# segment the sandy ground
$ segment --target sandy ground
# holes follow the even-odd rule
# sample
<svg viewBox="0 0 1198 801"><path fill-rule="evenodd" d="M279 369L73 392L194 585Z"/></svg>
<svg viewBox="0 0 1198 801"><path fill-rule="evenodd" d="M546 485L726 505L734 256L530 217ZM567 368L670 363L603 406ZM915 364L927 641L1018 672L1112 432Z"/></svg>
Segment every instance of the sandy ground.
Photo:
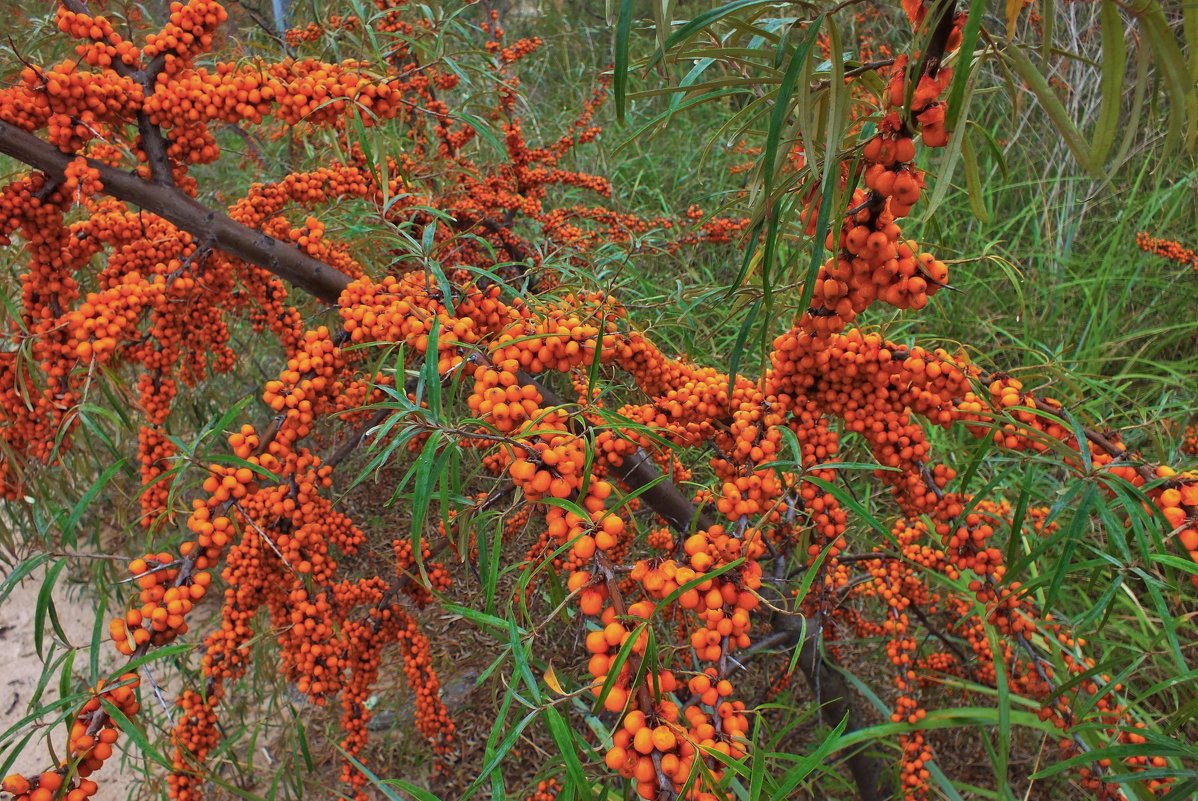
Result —
<svg viewBox="0 0 1198 801"><path fill-rule="evenodd" d="M37 707L44 707L58 698L58 669L49 678L42 696L34 707L30 706L46 668L36 651L34 641L34 621L37 598L45 571L33 571L0 605L0 734L5 733ZM74 663L75 689L82 688L86 684L89 661L89 651L97 605L84 586L64 586L65 571L56 583L53 598L59 620L70 644L77 649ZM115 756L95 777L100 786L95 801L122 801L129 798L134 787L130 772L121 770ZM54 764L45 744L46 723L56 719L51 717L24 747L10 770L23 773L38 772ZM12 751L39 723L28 723L12 737L0 742L0 764L6 762ZM57 754L63 755L66 737L65 725L49 727L50 739ZM118 653L102 642L100 661L101 672L116 668ZM42 652L48 656L52 636L48 622ZM136 748L125 738L121 738L120 748ZM9 568L0 566L0 581L7 577ZM61 657L65 649L55 649L54 659Z"/></svg>

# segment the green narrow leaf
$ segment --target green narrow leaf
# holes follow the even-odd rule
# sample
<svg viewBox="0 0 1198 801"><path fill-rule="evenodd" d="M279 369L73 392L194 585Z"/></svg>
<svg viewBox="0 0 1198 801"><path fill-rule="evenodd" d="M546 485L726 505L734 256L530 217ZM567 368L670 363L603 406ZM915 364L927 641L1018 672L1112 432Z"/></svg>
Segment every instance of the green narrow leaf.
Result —
<svg viewBox="0 0 1198 801"><path fill-rule="evenodd" d="M306 728L303 724L303 722L298 716L294 716L293 720L297 737L297 741L305 767L310 772L314 770L314 764L306 732Z"/></svg>
<svg viewBox="0 0 1198 801"><path fill-rule="evenodd" d="M35 721L43 720L52 713L62 712L48 727L55 725L58 721L63 720L69 715L73 715L77 706L86 701L90 694L77 692L66 695L35 709L24 716L0 733L0 742L9 742L21 731ZM32 698L39 698L54 674L52 670L46 672L39 680L39 686Z"/></svg>
<svg viewBox="0 0 1198 801"><path fill-rule="evenodd" d="M985 224L991 220L985 201L984 187L980 176L977 155L973 147L970 133L972 129L968 128L961 133L962 162L964 171L967 195L971 211L976 219Z"/></svg>
<svg viewBox="0 0 1198 801"><path fill-rule="evenodd" d="M610 663L608 675L591 710L596 713L603 708L607 698L620 678L620 674L632 653L633 645L648 625L648 621L643 621L634 628ZM630 685L635 687L635 682L639 680L639 674ZM642 662L640 669L644 667Z"/></svg>
<svg viewBox="0 0 1198 801"><path fill-rule="evenodd" d="M734 1L704 12L694 17L669 36L665 44L664 50L668 50L690 39L696 34L723 18L743 9L761 5L772 5L774 0L734 0ZM655 57L655 61L665 54L660 51Z"/></svg>
<svg viewBox="0 0 1198 801"><path fill-rule="evenodd" d="M1085 528L1089 523L1089 510L1097 496L1097 491L1093 483L1087 483L1069 526L1064 535L1064 548L1060 557L1053 566L1052 580L1042 606L1048 610L1052 609L1071 565L1072 555Z"/></svg>
<svg viewBox="0 0 1198 801"><path fill-rule="evenodd" d="M1182 3L1181 8L1183 20L1182 30L1189 58L1188 66L1190 75L1191 85L1198 85L1198 4L1190 3Z"/></svg>
<svg viewBox="0 0 1198 801"><path fill-rule="evenodd" d="M62 666L58 668L59 676L59 696L67 696L71 691L71 681L74 677L74 656L80 652L72 648L67 650L63 655L67 658L62 660ZM51 668L46 671L47 675L53 674L55 668ZM54 643L50 643L50 653L54 654Z"/></svg>
<svg viewBox="0 0 1198 801"><path fill-rule="evenodd" d="M46 620L53 612L52 591L59 575L66 566L66 559L60 559L49 569L39 590L35 605L34 628L34 642L36 652L41 659L43 647Z"/></svg>
<svg viewBox="0 0 1198 801"><path fill-rule="evenodd" d="M437 478L434 469L440 443L436 435L430 434L416 462L413 489L413 500L411 521L411 536L414 554L419 564L422 551L421 546L425 522L433 495L433 485Z"/></svg>
<svg viewBox="0 0 1198 801"><path fill-rule="evenodd" d="M1092 164L1100 166L1104 164L1119 131L1127 58L1125 42L1125 28L1117 3L1112 0L1102 0L1100 12L1102 50L1100 84L1101 98L1097 122L1092 136L1091 153Z"/></svg>
<svg viewBox="0 0 1198 801"><path fill-rule="evenodd" d="M755 715L751 740L752 746L750 750L751 768L749 786L749 799L760 799L765 778L766 762L766 754L758 748L761 738L761 728L763 716Z"/></svg>
<svg viewBox="0 0 1198 801"><path fill-rule="evenodd" d="M971 0L966 21L962 34L962 41L957 51L959 55L959 63L954 66L954 74L948 97L946 128L950 134L955 130L965 110L964 102L966 85L972 77L974 52L980 30L982 18L985 12L985 0Z"/></svg>
<svg viewBox="0 0 1198 801"><path fill-rule="evenodd" d="M831 216L831 207L836 185L835 180L825 180L822 194L815 235L811 247L812 253L798 306L800 310L808 310L814 295L816 275L824 259L824 246ZM845 193L851 197L857 179L856 175ZM832 171L825 171L825 176L830 175Z"/></svg>
<svg viewBox="0 0 1198 801"><path fill-rule="evenodd" d="M401 779L381 779L359 760L347 752L338 745L337 748L348 761L367 778L367 781L391 801L409 801L405 797L398 794L391 788L396 788L417 801L442 801L439 797L425 789Z"/></svg>
<svg viewBox="0 0 1198 801"><path fill-rule="evenodd" d="M429 416L434 423L439 420L441 408L441 375L438 367L440 324L440 317L434 319L428 333L427 347L423 367L422 381L427 389L427 401Z"/></svg>
<svg viewBox="0 0 1198 801"><path fill-rule="evenodd" d="M1132 572L1141 578L1145 588L1151 598L1155 609L1160 619L1160 625L1164 629L1166 639L1170 646L1169 650L1178 672L1184 672L1190 668L1183 653L1178 632L1178 625L1179 621L1174 609L1167 601L1158 585L1158 581L1139 568L1134 568Z"/></svg>
<svg viewBox="0 0 1198 801"><path fill-rule="evenodd" d="M139 722L135 722L129 718L114 704L105 697L100 697L101 704L113 721L117 723L122 733L127 735L142 753L169 771L173 769L170 760L166 759L151 743L145 731L141 726Z"/></svg>
<svg viewBox="0 0 1198 801"><path fill-rule="evenodd" d="M502 782L502 772L499 768L518 741L523 732L539 715L539 710L533 710L526 715L511 729L486 760L482 770L472 783L461 796L459 801L464 801L474 795L488 777L492 777L493 785L493 797L495 796L494 781ZM493 730L493 735L501 730L498 725Z"/></svg>
<svg viewBox="0 0 1198 801"><path fill-rule="evenodd" d="M730 399L733 395L736 379L737 379L746 341L762 304L760 297L752 306L737 335L730 358L729 367L729 378L727 392Z"/></svg>
<svg viewBox="0 0 1198 801"><path fill-rule="evenodd" d="M573 730L554 706L545 706L544 713L549 731L565 762L569 783L582 799L589 801L593 798L590 785L586 779L578 753L578 744Z"/></svg>
<svg viewBox="0 0 1198 801"><path fill-rule="evenodd" d="M1027 509L1029 505L1033 480L1033 472L1029 469L1025 474L1024 479L1021 483L1020 492L1013 512L1005 559L1005 563L1009 566L1014 565L1023 539L1022 532ZM1009 571L1008 576L1010 581L1011 574ZM987 441L991 441L988 436Z"/></svg>
<svg viewBox="0 0 1198 801"><path fill-rule="evenodd" d="M157 647L123 664L118 669L108 674L107 679L108 684L120 681L120 676L127 672L133 672L137 670L143 665L153 662L164 662L179 657L195 647L194 645L187 643L177 643L169 645Z"/></svg>
<svg viewBox="0 0 1198 801"><path fill-rule="evenodd" d="M629 42L632 17L632 0L620 0L615 32L613 90L617 121L621 124L625 122L627 84L629 65Z"/></svg>
<svg viewBox="0 0 1198 801"><path fill-rule="evenodd" d="M100 678L99 661L103 634L105 630L106 612L109 598L105 595L100 596L95 616L89 653L89 681L93 686L97 684Z"/></svg>
<svg viewBox="0 0 1198 801"><path fill-rule="evenodd" d="M480 583L484 590L484 611L491 616L495 614L494 600L491 589L494 580L493 573L497 572L496 566L492 562L491 554L492 538L492 526L483 524L488 521L475 521L479 524L475 526L477 551L478 555L477 562ZM494 536L501 536L498 532Z"/></svg>
<svg viewBox="0 0 1198 801"><path fill-rule="evenodd" d="M997 695L998 723L997 727L998 745L993 767L997 791L1000 797L1005 798L1010 794L1008 779L1008 769L1010 760L1011 738L1011 707L1009 683L1005 664L999 664L997 659L994 673ZM1003 654L1003 647L995 628L987 621L984 626L993 654ZM980 613L985 614L984 608Z"/></svg>
<svg viewBox="0 0 1198 801"><path fill-rule="evenodd" d="M1101 170L1090 162L1090 148L1062 103L1044 76L1038 69L1020 46L1012 43L1003 50L1003 55L1006 62L1024 81L1026 86L1036 97L1054 124L1058 132L1078 163L1093 177L1101 178Z"/></svg>
<svg viewBox="0 0 1198 801"><path fill-rule="evenodd" d="M1053 41L1055 34L1056 10L1056 0L1042 0L1041 17L1041 40L1039 52L1040 67L1045 70L1049 69L1051 55L1053 51Z"/></svg>
<svg viewBox="0 0 1198 801"><path fill-rule="evenodd" d="M1076 441L1077 451L1081 457L1083 469L1086 473L1092 472L1093 466L1093 462L1089 439L1086 436L1084 427L1080 422L1075 415L1066 410L1062 410L1061 415L1065 417L1070 424L1073 433Z"/></svg>
<svg viewBox="0 0 1198 801"><path fill-rule="evenodd" d="M446 612L459 615L477 625L501 631L508 631L508 623L504 618L453 603L446 603L442 607Z"/></svg>
<svg viewBox="0 0 1198 801"><path fill-rule="evenodd" d="M1161 85L1169 99L1168 128L1165 143L1165 151L1172 151L1180 142L1184 126L1186 146L1193 148L1198 127L1198 91L1190 78L1184 57L1176 41L1174 29L1160 4L1154 0L1133 0L1123 7L1138 20L1145 41L1162 73ZM1188 116L1189 126L1185 125Z"/></svg>
<svg viewBox="0 0 1198 801"><path fill-rule="evenodd" d="M607 321L606 311L602 311L595 325L598 330L594 356L588 368L587 393L589 402L597 385L603 352L605 328Z"/></svg>
<svg viewBox="0 0 1198 801"><path fill-rule="evenodd" d="M495 610L495 601L499 576L499 565L501 564L502 556L504 526L502 518L497 517L496 532L492 545L491 562L493 566L486 586L487 600L487 610L493 614Z"/></svg>
<svg viewBox="0 0 1198 801"><path fill-rule="evenodd" d="M7 776L16 760L23 754L26 753L26 749L31 739L40 732L40 728L31 728L18 743L11 747L0 766L0 775Z"/></svg>
<svg viewBox="0 0 1198 801"><path fill-rule="evenodd" d="M799 44L794 50L775 94L774 106L771 113L762 160L763 200L766 229L764 238L761 268L763 294L767 317L772 308L772 288L771 273L776 254L782 210L780 203L773 197L775 176L780 168L778 160L783 128L799 76L822 27L825 17L821 13L809 26ZM825 170L825 184L835 183L826 179L832 170ZM821 239L816 244L817 249L822 248L823 243Z"/></svg>
<svg viewBox="0 0 1198 801"><path fill-rule="evenodd" d="M63 529L64 542L70 547L76 547L78 542L77 531L78 525L82 517L101 490L109 483L114 475L128 464L128 460L122 458L109 465L83 495L75 505Z"/></svg>
<svg viewBox="0 0 1198 801"><path fill-rule="evenodd" d="M1148 84L1151 71L1149 67L1151 58L1147 47L1136 47L1136 78L1134 87L1132 91L1132 101L1128 119L1135 120L1141 119L1148 92ZM1122 164L1138 137L1139 129L1137 125L1128 125L1113 162L1117 164Z"/></svg>
<svg viewBox="0 0 1198 801"><path fill-rule="evenodd" d="M51 558L47 553L39 553L18 563L0 586L0 604L4 601L21 582L28 575Z"/></svg>
<svg viewBox="0 0 1198 801"><path fill-rule="evenodd" d="M823 764L828 755L840 748L840 742L848 723L847 714L814 750L810 751L794 766L786 771L780 778L777 786L770 795L771 801L781 801L792 798L792 792L813 770Z"/></svg>

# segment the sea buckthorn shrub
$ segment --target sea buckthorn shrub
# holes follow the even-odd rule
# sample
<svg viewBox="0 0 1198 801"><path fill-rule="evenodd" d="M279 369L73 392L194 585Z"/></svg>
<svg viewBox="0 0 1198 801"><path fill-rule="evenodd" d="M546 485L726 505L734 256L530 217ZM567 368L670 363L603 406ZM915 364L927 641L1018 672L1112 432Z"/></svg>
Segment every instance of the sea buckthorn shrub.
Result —
<svg viewBox="0 0 1198 801"><path fill-rule="evenodd" d="M757 731L767 716L744 674L763 648L786 647L796 657L762 688L776 698L797 668L813 685L817 706L843 710L824 748L843 751L842 734L888 746L886 761L857 750L847 760L860 797L932 798L941 775L933 731L953 724L952 709L1021 706L1020 722L1056 742L1050 759L1092 798L1165 797L1187 785L1180 753L1125 691L1128 677L1098 655L1023 576L1021 539L1050 544L1069 518L1047 504L970 490L954 459L934 448L948 433L1092 478L1095 487L1136 499L1133 511L1169 534L1160 544L1185 569L1198 560L1198 474L1146 463L1111 434L1077 423L1060 400L936 345L898 344L859 320L878 304L917 312L949 284L947 264L901 230L928 185L919 154L947 146L952 62L969 19L952 5L902 2L904 44L867 43L884 80L852 86L854 126L847 140L863 184L852 189L847 159L829 172L848 198L812 280L810 305L777 324L759 375L669 355L612 286L578 277L594 250L660 230L663 250L737 242L750 217L709 217L696 205L662 218L611 208L609 180L569 166L576 148L596 140L605 79L560 138L536 146L526 133L518 66L542 46L536 37L509 40L496 12L464 24L384 0L364 16L342 15L284 33L287 56L222 55L230 11L212 0L173 3L159 21L116 7L68 0L52 16L74 54L49 65L23 64L0 92L3 152L28 165L0 187L0 242L20 252L22 271L0 372L5 414L0 490L15 500L70 451L97 372L135 377L139 520L160 548L129 560L130 602L103 629L127 665L71 712L66 750L43 773L8 775L1 789L22 801L98 798L104 771L150 703L140 669L159 647L190 643L187 685L170 699L168 796L196 801L220 786L212 762L232 744L222 718L268 639L274 674L314 707L336 707L337 797L370 799L387 765L365 765L376 685L398 661L430 763L429 786L448 786L462 747L423 620L440 604L504 636L509 696L534 712L498 740L506 744L537 718L560 751L528 797L569 797L619 783L641 799L734 798L765 755ZM214 375L242 375L239 331L276 355L246 414L220 423L224 454L189 465L179 400ZM314 156L229 197L202 184L231 146L237 140L260 162L266 147ZM874 675L886 675L886 719L870 729L845 686L820 683L863 642L876 643ZM356 487L381 474L407 506L408 531L377 531L354 514L341 476L357 467ZM465 577L494 577L497 559L517 566L507 618L454 604ZM489 96L485 119L464 111L463 72L430 48L456 36L470 39ZM543 626L573 632L585 654L568 676L531 648ZM324 39L377 45L372 56L326 62L317 54ZM799 217L814 240L822 198L804 192ZM801 143L786 156L784 174L809 169ZM363 210L364 223L331 225L342 206ZM883 525L855 490L882 494ZM470 790L492 778L503 755L489 757ZM562 194L599 196L593 205L559 205ZM195 610L219 597L207 621Z"/></svg>

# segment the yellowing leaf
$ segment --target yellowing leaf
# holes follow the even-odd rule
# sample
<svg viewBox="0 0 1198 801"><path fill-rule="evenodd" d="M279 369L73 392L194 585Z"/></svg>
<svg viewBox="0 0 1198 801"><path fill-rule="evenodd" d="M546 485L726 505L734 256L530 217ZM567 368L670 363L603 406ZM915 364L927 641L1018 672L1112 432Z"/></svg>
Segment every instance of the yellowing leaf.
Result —
<svg viewBox="0 0 1198 801"><path fill-rule="evenodd" d="M1015 29L1020 13L1026 6L1030 4L1030 0L1007 0L1006 5L1007 39L1014 39Z"/></svg>
<svg viewBox="0 0 1198 801"><path fill-rule="evenodd" d="M568 694L561 685L557 677L552 663L550 663L543 676L546 685L554 692L559 695L566 695Z"/></svg>

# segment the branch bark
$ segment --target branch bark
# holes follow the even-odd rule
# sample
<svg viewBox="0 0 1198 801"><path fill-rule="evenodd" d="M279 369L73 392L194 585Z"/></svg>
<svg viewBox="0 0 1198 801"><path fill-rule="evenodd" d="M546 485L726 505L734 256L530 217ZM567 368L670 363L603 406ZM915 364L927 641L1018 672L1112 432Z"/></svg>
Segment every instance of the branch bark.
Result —
<svg viewBox="0 0 1198 801"><path fill-rule="evenodd" d="M935 26L923 58L920 72L935 78L940 70L947 48L947 44L955 23L956 11L956 0L942 0L932 13L936 15Z"/></svg>
<svg viewBox="0 0 1198 801"><path fill-rule="evenodd" d="M99 171L104 191L111 196L161 217L192 236L197 241L211 241L216 249L266 270L327 303L335 303L344 289L351 281L349 276L293 247L235 221L219 211L209 209L177 188L149 181L88 158L89 165ZM0 120L0 152L44 173L55 183L64 180L64 170L73 157L30 133Z"/></svg>
<svg viewBox="0 0 1198 801"><path fill-rule="evenodd" d="M612 469L613 474L635 491L656 481L658 481L638 496L647 504L677 532L687 534L692 530L692 521L697 529L707 529L715 522L705 510L700 510L669 480L659 480L660 474L648 454L640 447L634 454ZM520 370L516 375L520 384L534 387L547 405L564 406L563 400L533 376ZM578 434L589 427L578 418L573 418L580 424Z"/></svg>

